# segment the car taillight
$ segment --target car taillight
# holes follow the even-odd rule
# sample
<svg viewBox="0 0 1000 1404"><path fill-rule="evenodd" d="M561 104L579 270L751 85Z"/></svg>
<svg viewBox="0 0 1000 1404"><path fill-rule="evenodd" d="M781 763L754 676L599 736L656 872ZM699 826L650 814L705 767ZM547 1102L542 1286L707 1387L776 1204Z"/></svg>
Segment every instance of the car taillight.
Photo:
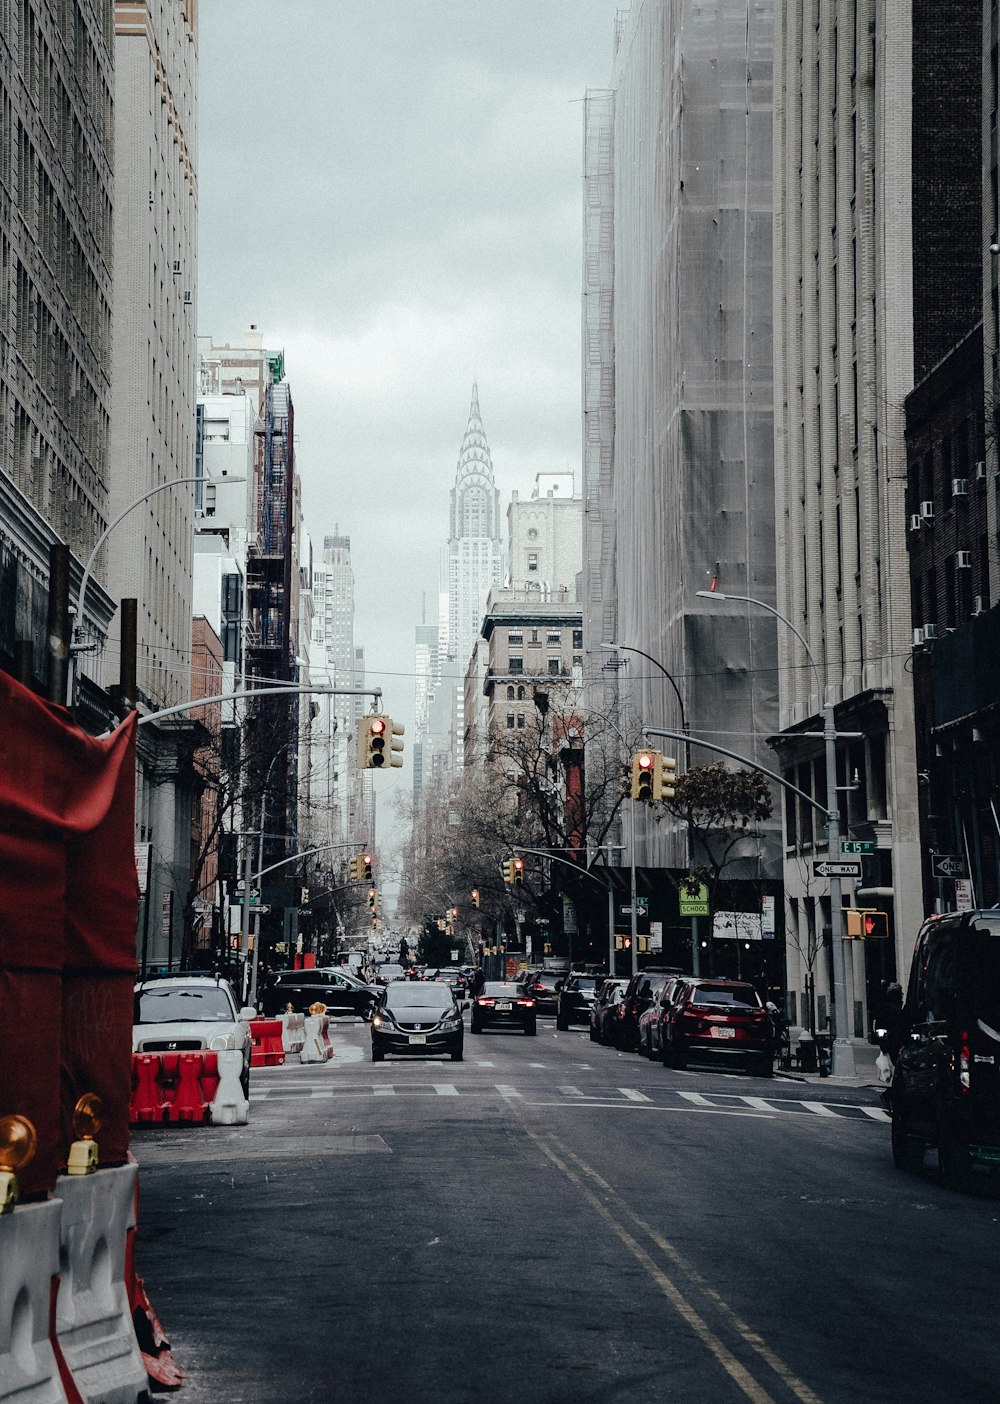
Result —
<svg viewBox="0 0 1000 1404"><path fill-rule="evenodd" d="M960 1083L963 1094L970 1091L970 1073L971 1055L968 1041L969 1037L967 1030L961 1033L961 1043L959 1061Z"/></svg>
<svg viewBox="0 0 1000 1404"><path fill-rule="evenodd" d="M529 1007L534 1007L534 1000L530 998L526 998L522 999L518 999L516 1003L520 1006Z"/></svg>
<svg viewBox="0 0 1000 1404"><path fill-rule="evenodd" d="M495 1002L494 998L482 997L477 998L477 1003L481 1006L494 1006Z"/></svg>

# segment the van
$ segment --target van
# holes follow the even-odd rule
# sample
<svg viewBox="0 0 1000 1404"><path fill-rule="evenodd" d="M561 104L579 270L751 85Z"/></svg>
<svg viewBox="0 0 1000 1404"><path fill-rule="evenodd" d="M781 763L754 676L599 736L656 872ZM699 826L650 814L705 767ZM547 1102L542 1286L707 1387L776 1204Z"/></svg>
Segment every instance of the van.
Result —
<svg viewBox="0 0 1000 1404"><path fill-rule="evenodd" d="M920 1171L927 1149L936 1149L943 1182L960 1188L976 1165L1000 1166L1000 909L989 909L937 915L925 921L917 937L902 1016L888 1051L894 1062L891 1096L893 1161L900 1169Z"/></svg>

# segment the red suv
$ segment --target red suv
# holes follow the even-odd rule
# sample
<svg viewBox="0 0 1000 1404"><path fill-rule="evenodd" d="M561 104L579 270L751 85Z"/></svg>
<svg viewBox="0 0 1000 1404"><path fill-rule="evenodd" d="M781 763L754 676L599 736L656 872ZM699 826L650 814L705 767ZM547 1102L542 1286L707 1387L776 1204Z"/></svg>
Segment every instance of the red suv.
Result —
<svg viewBox="0 0 1000 1404"><path fill-rule="evenodd" d="M766 1007L753 986L740 981L681 977L674 980L664 994L661 1012L660 1041L663 1065L683 1070L690 1059L729 1066L740 1065L747 1072L769 1077L773 1069L773 1025Z"/></svg>

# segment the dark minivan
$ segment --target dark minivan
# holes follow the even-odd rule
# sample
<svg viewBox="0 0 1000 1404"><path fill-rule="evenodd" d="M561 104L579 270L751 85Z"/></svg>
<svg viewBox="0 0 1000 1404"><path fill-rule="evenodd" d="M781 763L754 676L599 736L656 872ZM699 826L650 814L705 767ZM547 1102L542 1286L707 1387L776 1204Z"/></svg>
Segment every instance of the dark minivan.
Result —
<svg viewBox="0 0 1000 1404"><path fill-rule="evenodd" d="M891 1091L893 1161L900 1169L919 1170L927 1148L936 1148L943 1181L960 1188L975 1164L1000 1166L1000 909L945 914L925 920L917 937L903 1012L889 1052L895 1063Z"/></svg>

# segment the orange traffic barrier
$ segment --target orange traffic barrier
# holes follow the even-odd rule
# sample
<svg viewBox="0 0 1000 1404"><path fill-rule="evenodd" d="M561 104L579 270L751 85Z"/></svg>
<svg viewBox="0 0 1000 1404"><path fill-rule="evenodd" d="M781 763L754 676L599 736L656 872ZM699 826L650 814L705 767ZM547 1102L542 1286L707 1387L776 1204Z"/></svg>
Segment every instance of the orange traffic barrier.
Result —
<svg viewBox="0 0 1000 1404"><path fill-rule="evenodd" d="M132 1059L133 1089L129 1112L130 1126L145 1122L158 1122L164 1119L166 1105L161 1078L161 1054L134 1054Z"/></svg>
<svg viewBox="0 0 1000 1404"><path fill-rule="evenodd" d="M133 1085L129 1113L130 1126L146 1123L179 1122L201 1123L212 1120L212 1106L216 1100L220 1085L219 1053L213 1051L192 1051L183 1053L152 1053L134 1054L132 1058Z"/></svg>
<svg viewBox="0 0 1000 1404"><path fill-rule="evenodd" d="M201 1052L186 1052L178 1055L178 1075L173 1098L168 1111L168 1119L173 1121L201 1122L207 1119L207 1106L200 1080L202 1069L203 1056Z"/></svg>
<svg viewBox="0 0 1000 1404"><path fill-rule="evenodd" d="M283 1045L283 1030L281 1018L254 1020L250 1022L252 1041L251 1067L270 1066L282 1066L285 1061L285 1053Z"/></svg>

